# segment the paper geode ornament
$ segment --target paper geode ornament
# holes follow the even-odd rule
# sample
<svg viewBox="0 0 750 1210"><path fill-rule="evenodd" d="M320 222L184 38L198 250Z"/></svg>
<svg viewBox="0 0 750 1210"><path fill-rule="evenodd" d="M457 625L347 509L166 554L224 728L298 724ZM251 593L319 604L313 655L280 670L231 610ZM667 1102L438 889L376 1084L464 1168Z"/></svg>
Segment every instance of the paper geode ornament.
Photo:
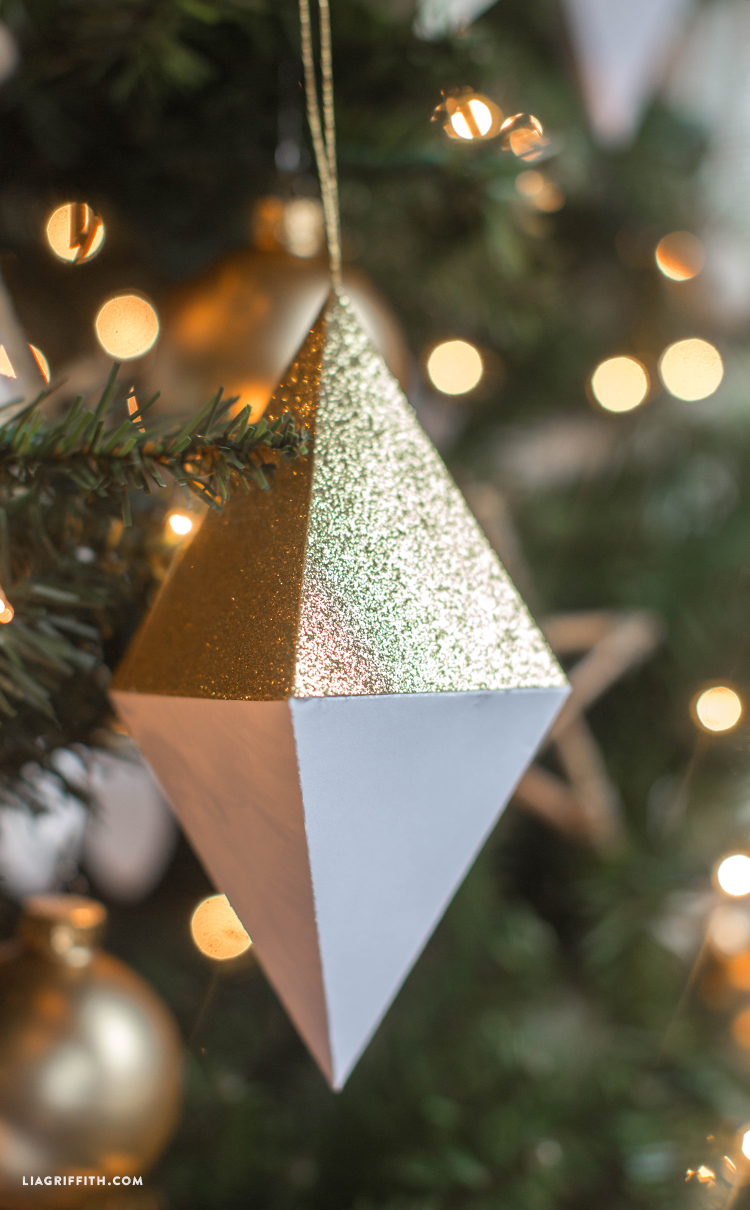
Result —
<svg viewBox="0 0 750 1210"><path fill-rule="evenodd" d="M388 369L359 326L345 295L333 293L273 398L268 415L290 410L312 431L312 455L278 467L270 493L235 494L221 514L211 513L166 583L115 679L113 696L118 710L150 763L218 888L226 894L253 939L259 960L331 1084L341 1087L441 916L564 699L566 680Z"/></svg>

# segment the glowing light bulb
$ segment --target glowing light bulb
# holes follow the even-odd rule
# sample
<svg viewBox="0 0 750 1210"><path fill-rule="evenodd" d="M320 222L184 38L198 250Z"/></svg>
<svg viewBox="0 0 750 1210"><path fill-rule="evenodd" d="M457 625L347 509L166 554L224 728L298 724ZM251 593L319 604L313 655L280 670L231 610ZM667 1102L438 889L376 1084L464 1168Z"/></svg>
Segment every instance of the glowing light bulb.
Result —
<svg viewBox="0 0 750 1210"><path fill-rule="evenodd" d="M502 149L510 151L519 158L525 161L532 161L538 159L549 145L549 141L544 135L541 122L531 114L519 113L506 119L500 127L500 135L502 139Z"/></svg>
<svg viewBox="0 0 750 1210"><path fill-rule="evenodd" d="M50 368L48 360L42 351L37 347L29 343L29 348L43 377L48 384L50 380Z"/></svg>
<svg viewBox="0 0 750 1210"><path fill-rule="evenodd" d="M0 593L0 624L7 624L14 618L14 608L7 599L4 594Z"/></svg>
<svg viewBox="0 0 750 1210"><path fill-rule="evenodd" d="M451 116L451 124L455 132L463 139L471 139L484 136L488 133L492 125L492 114L487 104L478 98L473 98L466 104L474 123L470 125L463 111L458 108Z"/></svg>
<svg viewBox="0 0 750 1210"><path fill-rule="evenodd" d="M737 853L724 858L719 864L716 871L716 880L722 891L733 897L741 897L750 894L750 857L742 853Z"/></svg>
<svg viewBox="0 0 750 1210"><path fill-rule="evenodd" d="M741 1150L746 1159L750 1159L750 1127L742 1132L741 1145Z"/></svg>
<svg viewBox="0 0 750 1210"><path fill-rule="evenodd" d="M498 134L503 116L498 106L486 96L477 93L468 86L451 91L433 113L433 121L440 121L446 134L453 139L459 139L467 141L493 138Z"/></svg>
<svg viewBox="0 0 750 1210"><path fill-rule="evenodd" d="M705 254L701 241L693 234L683 231L676 231L662 238L656 247L655 256L657 267L668 278L675 281L686 281L696 276L704 266Z"/></svg>
<svg viewBox="0 0 750 1210"><path fill-rule="evenodd" d="M191 921L191 934L198 949L209 958L222 961L239 956L251 946L252 941L224 894L217 894L204 899L194 911Z"/></svg>
<svg viewBox="0 0 750 1210"><path fill-rule="evenodd" d="M629 356L618 356L604 361L597 366L591 378L591 390L596 400L605 410L618 413L630 411L639 406L645 399L648 393L650 384L647 372L639 361Z"/></svg>
<svg viewBox="0 0 750 1210"><path fill-rule="evenodd" d="M544 176L541 172L532 169L528 169L518 174L515 183L516 189L538 209L544 212L553 213L561 209L565 202L565 195L558 185Z"/></svg>
<svg viewBox="0 0 750 1210"><path fill-rule="evenodd" d="M124 294L113 297L103 304L96 317L95 324L96 335L104 351L117 360L131 360L142 356L152 348L159 336L159 320L155 309L146 299L134 294Z"/></svg>
<svg viewBox="0 0 750 1210"><path fill-rule="evenodd" d="M732 729L737 723L741 717L743 708L741 700L736 692L727 686L714 686L702 692L697 698L694 705L695 713L701 726L709 731L717 733Z"/></svg>
<svg viewBox="0 0 750 1210"><path fill-rule="evenodd" d="M664 386L676 398L686 401L694 401L706 398L715 392L722 380L724 371L721 357L717 349L710 343L699 338L691 338L671 344L662 355L659 364L659 372Z"/></svg>
<svg viewBox="0 0 750 1210"><path fill-rule="evenodd" d="M713 948L727 958L733 958L750 950L750 916L744 908L737 905L723 905L713 910L707 932L708 938Z"/></svg>
<svg viewBox="0 0 750 1210"><path fill-rule="evenodd" d="M188 534L193 529L193 520L183 513L175 512L168 517L169 524L174 533L181 536Z"/></svg>
<svg viewBox="0 0 750 1210"><path fill-rule="evenodd" d="M738 1014L733 1020L731 1030L732 1036L735 1042L744 1049L750 1049L750 1009L746 1009Z"/></svg>
<svg viewBox="0 0 750 1210"><path fill-rule="evenodd" d="M476 387L483 375L484 367L480 353L471 343L461 340L445 341L435 347L428 358L426 367L429 378L435 387L442 393L455 396L467 393Z"/></svg>
<svg viewBox="0 0 750 1210"><path fill-rule="evenodd" d="M93 211L91 207L84 203L68 202L55 209L48 218L46 226L46 237L51 250L58 259L71 263L81 263L92 259L100 251L105 235L105 228L100 216Z"/></svg>

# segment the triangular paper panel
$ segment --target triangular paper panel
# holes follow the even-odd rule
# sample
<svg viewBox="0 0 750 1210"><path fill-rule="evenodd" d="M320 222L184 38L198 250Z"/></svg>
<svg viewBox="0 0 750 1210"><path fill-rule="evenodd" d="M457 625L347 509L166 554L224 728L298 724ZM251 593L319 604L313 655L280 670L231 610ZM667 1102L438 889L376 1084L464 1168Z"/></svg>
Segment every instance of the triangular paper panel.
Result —
<svg viewBox="0 0 750 1210"><path fill-rule="evenodd" d="M311 429L313 453L307 459L277 467L271 492L234 495L222 514L210 514L168 579L114 681L114 703L152 766L216 885L226 893L253 939L259 959L329 1081L340 1088L431 933L566 696L566 680L392 376L361 330L345 296L333 294L271 402L271 416L290 409Z"/></svg>
<svg viewBox="0 0 750 1210"><path fill-rule="evenodd" d="M628 144L635 136L645 110L660 83L669 53L674 45L692 0L564 0L590 123L595 137L602 145L615 147Z"/></svg>

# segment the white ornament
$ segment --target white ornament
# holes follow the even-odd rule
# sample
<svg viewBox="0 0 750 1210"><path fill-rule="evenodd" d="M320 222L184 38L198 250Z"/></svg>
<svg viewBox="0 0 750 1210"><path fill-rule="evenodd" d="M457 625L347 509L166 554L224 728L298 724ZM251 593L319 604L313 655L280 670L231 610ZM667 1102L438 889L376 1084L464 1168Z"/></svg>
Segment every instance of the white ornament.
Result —
<svg viewBox="0 0 750 1210"><path fill-rule="evenodd" d="M602 145L614 147L627 145L635 136L644 112L663 78L669 56L679 37L692 0L564 0L590 123L595 137Z"/></svg>
<svg viewBox="0 0 750 1210"><path fill-rule="evenodd" d="M564 676L384 362L363 332L345 295L332 296L270 404L270 415L290 407L314 433L311 457L278 467L270 493L235 494L222 514L211 513L171 574L114 682L115 705L157 776L218 889L224 892L250 935L262 964L332 1086L341 1088L475 857L568 692Z"/></svg>
<svg viewBox="0 0 750 1210"><path fill-rule="evenodd" d="M132 744L127 753L93 752L89 766L89 790L94 799L94 805L88 816L83 847L83 861L86 871L109 899L122 902L138 902L147 896L159 882L172 856L178 835L176 823L167 803L149 768Z"/></svg>
<svg viewBox="0 0 750 1210"><path fill-rule="evenodd" d="M465 28L492 6L497 0L420 0L414 24L414 31L418 37L428 40L437 39Z"/></svg>

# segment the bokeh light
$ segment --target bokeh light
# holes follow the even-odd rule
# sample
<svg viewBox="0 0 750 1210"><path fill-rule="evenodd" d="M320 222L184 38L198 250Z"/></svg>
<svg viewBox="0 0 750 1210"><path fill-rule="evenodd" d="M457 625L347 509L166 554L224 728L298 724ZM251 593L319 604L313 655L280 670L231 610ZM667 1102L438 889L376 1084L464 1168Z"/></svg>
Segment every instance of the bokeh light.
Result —
<svg viewBox="0 0 750 1210"><path fill-rule="evenodd" d="M442 393L455 396L468 393L476 387L483 376L484 366L480 353L471 343L461 340L451 340L440 343L433 349L427 361L426 369L431 382Z"/></svg>
<svg viewBox="0 0 750 1210"><path fill-rule="evenodd" d="M450 138L468 141L494 138L499 132L503 117L501 109L489 98L468 87L453 90L434 111L432 119L441 121L444 131Z"/></svg>
<svg viewBox="0 0 750 1210"><path fill-rule="evenodd" d="M549 141L544 135L541 122L531 114L520 113L510 117L504 121L500 128L503 150L509 150L516 156L525 161L532 161L539 158L548 147Z"/></svg>
<svg viewBox="0 0 750 1210"><path fill-rule="evenodd" d="M194 911L191 921L191 934L198 949L206 956L221 961L236 957L246 951L252 943L250 938L225 895L217 894L204 899Z"/></svg>
<svg viewBox="0 0 750 1210"><path fill-rule="evenodd" d="M450 121L453 129L459 137L467 140L484 136L488 133L492 125L492 114L486 103L478 98L473 98L467 102L465 107L458 108L451 116ZM468 114L464 111L468 109Z"/></svg>
<svg viewBox="0 0 750 1210"><path fill-rule="evenodd" d="M735 957L750 949L750 916L746 910L738 905L721 905L714 910L711 916L707 932L708 939L713 948L725 957Z"/></svg>
<svg viewBox="0 0 750 1210"><path fill-rule="evenodd" d="M611 412L620 413L630 411L639 406L646 398L650 385L647 371L637 359L627 356L618 356L604 361L597 366L591 377L591 389L595 398L602 408Z"/></svg>
<svg viewBox="0 0 750 1210"><path fill-rule="evenodd" d="M746 1159L750 1159L750 1127L743 1130L741 1137L741 1150Z"/></svg>
<svg viewBox="0 0 750 1210"><path fill-rule="evenodd" d="M174 512L169 515L168 520L169 525L174 533L179 536L183 536L189 533L193 527L193 520L185 514L180 512Z"/></svg>
<svg viewBox="0 0 750 1210"><path fill-rule="evenodd" d="M729 687L720 685L711 687L705 690L697 697L694 707L696 716L702 727L709 731L717 733L729 730L736 725L742 714L742 703L737 693Z"/></svg>
<svg viewBox="0 0 750 1210"><path fill-rule="evenodd" d="M35 345L29 343L29 348L43 377L45 382L49 383L51 374L48 360L42 351Z"/></svg>
<svg viewBox="0 0 750 1210"><path fill-rule="evenodd" d="M735 853L724 858L719 864L716 870L716 881L723 892L734 897L741 897L750 894L750 857L743 853Z"/></svg>
<svg viewBox="0 0 750 1210"><path fill-rule="evenodd" d="M724 371L721 357L717 349L710 343L699 338L691 338L671 344L662 355L659 364L659 372L664 386L676 398L686 401L694 401L706 398L715 392L722 380Z"/></svg>
<svg viewBox="0 0 750 1210"><path fill-rule="evenodd" d="M14 618L14 609L1 590L0 591L0 624L7 624Z"/></svg>
<svg viewBox="0 0 750 1210"><path fill-rule="evenodd" d="M655 251L655 258L657 266L666 277L675 281L684 281L692 279L702 270L705 260L705 253L701 241L692 233L684 231L676 231L662 238L659 242Z"/></svg>
<svg viewBox="0 0 750 1210"><path fill-rule="evenodd" d="M744 1049L750 1049L750 1009L745 1009L737 1015L732 1023L731 1031L733 1039L738 1045ZM744 1150L745 1144L743 1138L743 1154L746 1154Z"/></svg>
<svg viewBox="0 0 750 1210"><path fill-rule="evenodd" d="M95 324L96 335L104 351L117 360L130 360L140 357L153 347L159 335L159 321L156 311L146 299L136 294L124 294L113 297L103 304L96 317Z"/></svg>
<svg viewBox="0 0 750 1210"><path fill-rule="evenodd" d="M518 174L515 182L516 190L538 209L547 213L553 213L561 209L565 202L565 195L559 186L535 169L528 169Z"/></svg>
<svg viewBox="0 0 750 1210"><path fill-rule="evenodd" d="M80 263L91 260L101 249L105 235L105 228L101 218L85 203L68 202L55 209L48 218L46 226L46 236L50 248L58 259L71 263Z"/></svg>

